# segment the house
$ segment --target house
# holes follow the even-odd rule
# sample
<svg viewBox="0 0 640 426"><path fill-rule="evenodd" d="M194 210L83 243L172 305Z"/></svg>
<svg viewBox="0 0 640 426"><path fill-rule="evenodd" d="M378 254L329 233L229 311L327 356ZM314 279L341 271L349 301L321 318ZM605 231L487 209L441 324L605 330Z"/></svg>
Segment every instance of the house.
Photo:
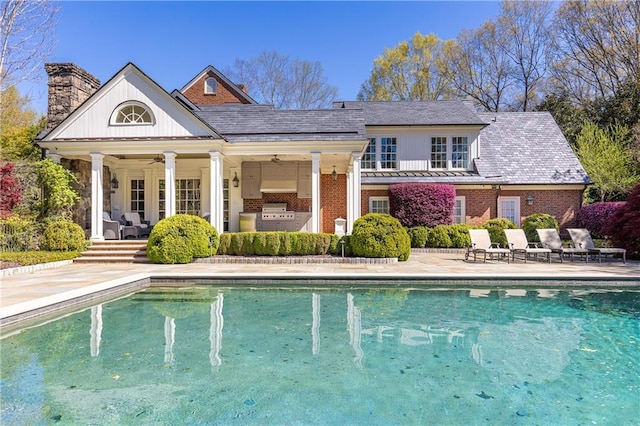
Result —
<svg viewBox="0 0 640 426"><path fill-rule="evenodd" d="M73 63L46 64L49 81L48 129L36 141L51 159L67 163L87 186L81 187L82 202L74 219L90 230L91 240L103 239L102 214L106 212L116 219L126 212L136 212L153 223L179 212L206 216L219 231L272 230L303 230L313 232L335 232L337 219L345 219L347 234L356 218L369 212L388 212L388 185L405 182L446 183L456 185L456 222L480 224L493 217L504 216L518 223L531 213L544 212L554 215L564 228L573 224L575 211L581 206L584 187L591 182L549 113L477 113L468 101L379 102L335 102L333 108L314 110L276 110L270 105L257 104L241 85L235 84L212 66L206 67L181 89L169 93L132 63L126 65L104 84Z"/></svg>

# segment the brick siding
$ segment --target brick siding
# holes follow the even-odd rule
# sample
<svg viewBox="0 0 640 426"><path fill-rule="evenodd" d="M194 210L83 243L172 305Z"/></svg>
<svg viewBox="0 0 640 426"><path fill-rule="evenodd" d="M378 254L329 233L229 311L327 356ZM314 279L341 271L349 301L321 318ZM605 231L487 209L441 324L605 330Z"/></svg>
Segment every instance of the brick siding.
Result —
<svg viewBox="0 0 640 426"><path fill-rule="evenodd" d="M187 89L183 94L188 99L195 104L200 105L219 105L227 103L248 103L247 101L237 96L236 91L222 81L217 79L217 94L204 94L204 83L207 78L212 77L217 77L212 73L210 74L206 74Z"/></svg>

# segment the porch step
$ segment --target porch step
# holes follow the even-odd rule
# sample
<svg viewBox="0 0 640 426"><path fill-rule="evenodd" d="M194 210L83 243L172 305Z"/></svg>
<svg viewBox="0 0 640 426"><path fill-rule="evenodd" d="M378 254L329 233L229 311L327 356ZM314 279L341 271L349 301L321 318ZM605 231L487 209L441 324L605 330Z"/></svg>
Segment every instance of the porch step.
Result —
<svg viewBox="0 0 640 426"><path fill-rule="evenodd" d="M146 255L146 250L147 240L116 240L110 241L95 242L84 252L78 258L74 259L74 263L151 263Z"/></svg>

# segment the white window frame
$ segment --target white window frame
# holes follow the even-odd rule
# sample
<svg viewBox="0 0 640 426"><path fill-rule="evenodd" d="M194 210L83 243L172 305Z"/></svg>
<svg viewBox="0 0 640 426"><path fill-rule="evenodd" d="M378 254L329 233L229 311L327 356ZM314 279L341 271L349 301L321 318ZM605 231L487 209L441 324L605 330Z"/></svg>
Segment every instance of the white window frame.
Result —
<svg viewBox="0 0 640 426"><path fill-rule="evenodd" d="M446 136L442 135L431 135L429 138L429 168L433 170L445 170L449 167L450 149L450 138ZM444 139L445 155L444 161L445 167L438 167L434 166L434 160L433 156L435 153L433 150L434 139ZM436 154L441 154L440 152ZM441 159L437 161L442 161Z"/></svg>
<svg viewBox="0 0 640 426"><path fill-rule="evenodd" d="M141 102L137 101L128 101L118 105L113 111L110 118L109 122L111 126L147 126L154 125L156 122L155 117L152 111L148 106ZM118 119L121 115L121 113L124 109L129 107L137 107L143 109L144 111L141 115L148 114L149 118L149 121L135 121L119 122Z"/></svg>
<svg viewBox="0 0 640 426"><path fill-rule="evenodd" d="M370 158L365 160L365 155L361 160L361 170L399 170L400 157L399 152L399 138L396 136L381 136L377 135L369 137L369 144L367 147L367 152L369 150ZM394 163L392 168L382 167L383 162L382 160L383 156L392 156L394 160L386 161ZM393 152L383 152L383 140L386 142L392 143L394 147ZM368 167L372 165L374 167Z"/></svg>
<svg viewBox="0 0 640 426"><path fill-rule="evenodd" d="M451 148L449 156L448 164L452 170L467 170L469 165L469 150L470 152L469 137L467 136L454 135L449 138L450 142ZM466 142L466 153L465 151L466 158L465 163L466 163L464 167L454 167L453 163L455 162L453 157L454 153L453 149L454 145L454 138L464 139Z"/></svg>
<svg viewBox="0 0 640 426"><path fill-rule="evenodd" d="M207 94L217 94L217 87L218 83L216 79L213 77L208 77L204 82L204 93ZM208 84L213 81L213 85Z"/></svg>
<svg viewBox="0 0 640 426"><path fill-rule="evenodd" d="M369 198L369 213L384 213L389 214L390 205L389 202L389 197L387 196L372 196L370 197ZM380 211L379 212L377 208L374 208L374 204L378 203L382 202L386 203L387 207L386 211Z"/></svg>
<svg viewBox="0 0 640 426"><path fill-rule="evenodd" d="M471 159L471 152L473 139L470 134L460 133L443 134L442 132L428 135L428 166L429 170L469 170ZM466 144L467 148L466 153L466 167L453 167L453 142L454 138L462 138L466 139ZM444 158L445 167L435 167L433 157L434 152L433 149L433 138L444 138L445 142L445 160Z"/></svg>
<svg viewBox="0 0 640 426"><path fill-rule="evenodd" d="M498 196L498 209L497 213L499 218L503 217L508 219L514 222L518 226L520 226L520 215L521 217L520 208L520 196ZM504 210L503 203L513 203L513 208L514 216L513 218L507 215L507 214Z"/></svg>
<svg viewBox="0 0 640 426"><path fill-rule="evenodd" d="M466 196L455 196L454 215L454 224L462 224L466 223ZM460 214L456 216L456 212L458 209L458 204L460 208Z"/></svg>

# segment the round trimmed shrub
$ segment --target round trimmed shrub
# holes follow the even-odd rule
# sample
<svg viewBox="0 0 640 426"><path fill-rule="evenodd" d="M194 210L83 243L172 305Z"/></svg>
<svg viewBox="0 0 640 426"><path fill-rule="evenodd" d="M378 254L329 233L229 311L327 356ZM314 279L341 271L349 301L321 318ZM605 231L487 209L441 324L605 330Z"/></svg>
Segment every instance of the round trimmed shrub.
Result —
<svg viewBox="0 0 640 426"><path fill-rule="evenodd" d="M189 263L195 258L209 257L213 253L217 252L219 244L219 237L217 231L209 222L195 215L183 214L178 214L159 221L152 230L147 245L147 257L154 263L172 264L179 263Z"/></svg>
<svg viewBox="0 0 640 426"><path fill-rule="evenodd" d="M522 229L524 230L528 241L531 242L540 242L538 234L536 230L539 229L547 229L554 228L559 231L559 225L557 220L552 216L548 214L544 213L537 213L529 216L525 218L522 225Z"/></svg>
<svg viewBox="0 0 640 426"><path fill-rule="evenodd" d="M451 247L456 248L461 248L470 247L471 243L469 231L472 227L466 224L454 224L447 226L449 237L451 241Z"/></svg>
<svg viewBox="0 0 640 426"><path fill-rule="evenodd" d="M504 232L505 229L518 229L517 225L513 222L508 219L504 218L494 218L486 222L482 227L488 230L490 235L491 242L500 244L500 247L507 247L507 241Z"/></svg>
<svg viewBox="0 0 640 426"><path fill-rule="evenodd" d="M444 248L451 247L452 243L446 225L439 225L432 228L428 228L428 231L426 240L425 247L434 248Z"/></svg>
<svg viewBox="0 0 640 426"><path fill-rule="evenodd" d="M353 229L350 239L351 248L354 256L374 258L397 258L401 261L406 261L410 255L411 243L410 238L406 230L397 219L387 214L375 213L370 213L359 218L354 222Z"/></svg>
<svg viewBox="0 0 640 426"><path fill-rule="evenodd" d="M46 229L42 236L40 243L41 250L50 251L79 251L83 249L86 242L84 230L77 224L69 221L57 221L51 223Z"/></svg>

